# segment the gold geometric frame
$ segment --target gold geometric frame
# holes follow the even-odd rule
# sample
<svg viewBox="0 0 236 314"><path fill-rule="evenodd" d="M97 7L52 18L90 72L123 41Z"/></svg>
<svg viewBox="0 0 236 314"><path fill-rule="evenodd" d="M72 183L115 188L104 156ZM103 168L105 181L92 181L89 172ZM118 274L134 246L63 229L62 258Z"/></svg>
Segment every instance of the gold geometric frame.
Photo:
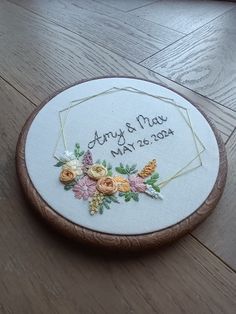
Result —
<svg viewBox="0 0 236 314"><path fill-rule="evenodd" d="M53 157L59 160L56 154L57 148L62 137L65 150L68 150L66 142L65 128L66 124L69 114L73 108L92 99L99 97L108 95L123 91L127 91L131 93L137 93L143 95L149 96L169 104L175 107L183 118L186 123L190 129L192 134L193 140L196 150L196 155L189 161L180 169L176 171L173 175L166 179L165 179L158 184L162 188L174 179L178 177L188 173L202 166L202 162L201 155L206 149L199 137L193 129L188 109L184 107L179 105L172 99L165 97L151 94L129 86L130 87L117 88L119 87L113 87L99 93L80 99L71 101L69 106L59 111L59 116L60 128L59 135L57 140L56 145L53 151ZM199 159L199 165L193 167L189 169L187 168L197 159ZM202 148L200 150L198 147L198 142ZM187 114L185 116L181 110L182 110ZM62 114L66 114L63 120Z"/></svg>

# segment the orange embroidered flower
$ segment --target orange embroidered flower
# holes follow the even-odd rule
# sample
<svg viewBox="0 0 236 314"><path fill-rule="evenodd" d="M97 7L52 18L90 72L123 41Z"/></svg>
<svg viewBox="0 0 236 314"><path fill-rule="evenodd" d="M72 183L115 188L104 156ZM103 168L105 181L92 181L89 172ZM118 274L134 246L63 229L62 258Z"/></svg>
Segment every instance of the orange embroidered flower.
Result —
<svg viewBox="0 0 236 314"><path fill-rule="evenodd" d="M68 169L63 169L60 174L60 178L59 178L62 183L65 184L72 182L76 177L76 173L72 170Z"/></svg>
<svg viewBox="0 0 236 314"><path fill-rule="evenodd" d="M87 175L91 178L95 180L99 180L101 178L106 176L108 172L106 168L102 165L98 164L95 164L90 167L89 168L87 172Z"/></svg>
<svg viewBox="0 0 236 314"><path fill-rule="evenodd" d="M115 176L117 177L114 177L115 182L117 183L117 187L118 191L123 192L129 192L130 190L130 185L128 180L127 179L120 176Z"/></svg>
<svg viewBox="0 0 236 314"><path fill-rule="evenodd" d="M145 178L151 175L155 171L157 164L156 160L154 159L152 160L146 165L145 166L138 174L141 178Z"/></svg>
<svg viewBox="0 0 236 314"><path fill-rule="evenodd" d="M111 177L104 177L100 179L99 179L97 183L97 190L102 193L106 195L111 195L117 192L117 184L115 180Z"/></svg>

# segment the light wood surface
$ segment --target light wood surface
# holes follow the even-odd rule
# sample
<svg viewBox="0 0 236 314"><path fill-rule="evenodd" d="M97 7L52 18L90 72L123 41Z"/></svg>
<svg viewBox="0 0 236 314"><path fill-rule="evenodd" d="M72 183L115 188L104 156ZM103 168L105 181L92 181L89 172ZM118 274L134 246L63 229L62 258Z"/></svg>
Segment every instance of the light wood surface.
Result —
<svg viewBox="0 0 236 314"><path fill-rule="evenodd" d="M221 200L216 209L211 217L196 230L193 233L201 242L213 251L225 261L229 265L234 269L236 269L236 237L235 233L236 227L236 199L235 195L236 181L236 131L235 131L230 138L226 146L228 155L228 162L229 166L228 173L228 178L225 192Z"/></svg>
<svg viewBox="0 0 236 314"><path fill-rule="evenodd" d="M187 36L153 56L145 60L142 65L159 73L205 96L222 104L231 109L236 110L236 106L235 102L236 96L236 40L236 7L226 13Z"/></svg>
<svg viewBox="0 0 236 314"><path fill-rule="evenodd" d="M45 17L49 20L54 22L79 35L93 42L133 61L139 62L163 48L163 42L165 37L165 33L170 34L171 38L168 43L170 43L178 39L181 35L166 28L160 27L160 33L156 27L156 36L154 37L144 31L144 30L131 25L131 23L125 23L118 18L111 17L107 14L103 14L93 11L85 10L76 5L76 1L73 3L66 1L63 2L59 1L44 1L43 4L41 2L21 1L19 5L24 5L24 7L35 12L40 15ZM135 21L135 16L131 19ZM17 4L20 2L16 1L14 2ZM167 38L164 42L168 42Z"/></svg>
<svg viewBox="0 0 236 314"><path fill-rule="evenodd" d="M151 4L147 6L140 7L133 10L132 9L132 13L140 17L160 24L183 33L187 34L197 29L231 9L235 6L232 2L222 1L200 1L178 0L173 0L171 1L156 1ZM109 0L107 0L108 4Z"/></svg>
<svg viewBox="0 0 236 314"><path fill-rule="evenodd" d="M121 57L115 52L101 46L57 24L46 16L41 17L30 9L21 7L21 1L16 5L5 0L0 0L0 83L0 214L0 313L28 314L41 313L83 313L227 313L234 314L236 305L235 250L235 165L235 130L234 92L234 39L235 35L234 10L223 14L186 37L184 48L178 49L177 42L181 46L184 39L166 42L161 38L163 52L169 51L169 59L174 60L170 51L175 51L178 66L172 61L168 64L179 73L169 78L188 87L184 87L163 77L162 66L152 66L156 73L128 59L136 50L130 46L129 55ZM33 211L22 195L15 172L14 161L15 146L20 130L28 116L41 101L60 88L81 79L96 77L103 75L130 75L146 78L167 84L197 103L211 117L227 143L229 159L229 174L225 193L214 214L191 235L168 247L148 254L135 256L104 255L66 240L46 226ZM132 8L123 7L117 8L115 2L108 5L89 0L85 9L85 1L78 0L77 4L86 12L100 12L107 6L107 16L123 23L123 29L128 30L127 24L131 25L137 41L142 30L157 40L155 36L155 25L158 33L160 29L158 23L137 18L135 11L138 11L136 1L130 0ZM39 3L44 7L49 2L32 0L32 5ZM210 1L200 1L206 4L206 10L211 11ZM193 13L183 9L185 20ZM191 24L186 24L186 33L190 33ZM167 14L165 9L160 9L162 15ZM180 79L184 72L188 79ZM208 99L204 96L216 99L217 103ZM168 63L167 53L162 58ZM130 13L136 16L133 20L129 17ZM182 17L175 22L180 25ZM171 34L180 34L173 29ZM203 69L207 69L210 74L204 73ZM163 31L167 25L160 25ZM188 59L181 59L185 53ZM135 23L139 32L135 33ZM143 0L143 5L148 6L147 2ZM101 30L107 29L105 23ZM59 3L69 3L63 0ZM154 41L151 37L149 44ZM53 7L47 9L52 12ZM139 45L143 45L142 38Z"/></svg>

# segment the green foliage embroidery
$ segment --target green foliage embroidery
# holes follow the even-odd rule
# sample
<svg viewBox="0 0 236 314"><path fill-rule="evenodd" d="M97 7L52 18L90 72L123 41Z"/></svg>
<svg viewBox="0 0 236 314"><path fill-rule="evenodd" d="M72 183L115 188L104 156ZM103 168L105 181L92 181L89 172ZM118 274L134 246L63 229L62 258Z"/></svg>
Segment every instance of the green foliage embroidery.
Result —
<svg viewBox="0 0 236 314"><path fill-rule="evenodd" d="M139 200L139 194L135 192L130 191L128 192L119 192L119 196L122 197L124 197L125 202L128 202L133 199L134 201L138 202Z"/></svg>
<svg viewBox="0 0 236 314"><path fill-rule="evenodd" d="M65 163L66 162L60 161L59 161L53 166L58 167L62 167Z"/></svg>
<svg viewBox="0 0 236 314"><path fill-rule="evenodd" d="M84 153L84 151L80 151L80 145L81 144L77 143L75 145L74 153L76 158L79 159Z"/></svg>
<svg viewBox="0 0 236 314"><path fill-rule="evenodd" d="M118 173L123 174L129 175L134 174L138 172L137 168L136 170L137 165L135 164L130 167L129 165L124 166L121 162L120 165L120 166L115 168L115 169Z"/></svg>
<svg viewBox="0 0 236 314"><path fill-rule="evenodd" d="M69 183L65 185L64 186L64 190L66 190L67 191L72 189L76 183L76 181L74 181Z"/></svg>
<svg viewBox="0 0 236 314"><path fill-rule="evenodd" d="M158 173L154 173L149 179L144 182L145 184L150 185L152 186L155 191L160 192L160 188L159 187L156 183L159 177L159 174Z"/></svg>
<svg viewBox="0 0 236 314"><path fill-rule="evenodd" d="M103 200L101 205L99 207L99 213L102 214L103 214L104 208L105 207L106 209L110 209L110 205L112 202L117 203L119 203L118 198L116 196L112 195L110 196L105 196Z"/></svg>

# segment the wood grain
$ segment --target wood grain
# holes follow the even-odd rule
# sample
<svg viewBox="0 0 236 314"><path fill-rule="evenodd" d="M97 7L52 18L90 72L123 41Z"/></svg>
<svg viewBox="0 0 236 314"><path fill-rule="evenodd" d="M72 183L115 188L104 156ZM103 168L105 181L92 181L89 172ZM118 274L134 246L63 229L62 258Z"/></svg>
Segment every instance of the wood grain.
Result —
<svg viewBox="0 0 236 314"><path fill-rule="evenodd" d="M154 2L154 0L130 0L132 1L122 0L117 1L115 0L98 0L98 2L126 12L143 6L150 4Z"/></svg>
<svg viewBox="0 0 236 314"><path fill-rule="evenodd" d="M232 8L236 7L236 5L231 2L225 1L194 1L184 0L180 1L172 0L168 0L164 1L157 1L152 4L142 7L132 11L132 13L140 17L165 26L175 30L183 33L188 34L193 31L209 22Z"/></svg>
<svg viewBox="0 0 236 314"><path fill-rule="evenodd" d="M9 82L34 103L38 104L50 95L50 94L66 85L81 79L84 79L100 75L130 75L150 79L156 82L160 82L176 89L196 103L203 109L214 122L221 133L225 141L233 130L236 123L236 113L232 112L226 108L215 103L210 103L202 97L185 88L158 75L105 49L91 43L85 40L79 36L70 32L28 12L13 4L5 2L0 2L0 28L4 35L0 39L0 75Z"/></svg>
<svg viewBox="0 0 236 314"><path fill-rule="evenodd" d="M26 1L22 2L26 8L37 12L37 13L75 33L95 43L131 60L138 62L160 50L157 39L149 36L144 32L140 31L136 28L124 23L117 19L112 18L107 15L102 15L96 12L81 9L80 7L73 5L67 1L61 1L56 0L52 1Z"/></svg>
<svg viewBox="0 0 236 314"><path fill-rule="evenodd" d="M131 26L136 30L140 31L146 34L149 38L150 41L153 38L155 38L155 43L158 49L162 49L179 39L183 36L183 34L150 21L140 18L133 14L127 12L125 13L103 4L99 2L95 2L92 0L80 0L79 2L75 0L69 0L66 2L70 2L72 6L80 7L82 9L98 13L102 15L106 15L125 24L127 24ZM31 8L34 12L38 12L37 7L32 5L32 1L26 0L21 0L20 5L26 8ZM19 1L14 0L14 3L20 4ZM130 1L126 3L131 3ZM83 13L86 14L86 12ZM57 22L60 23L60 21Z"/></svg>
<svg viewBox="0 0 236 314"><path fill-rule="evenodd" d="M22 198L14 167L14 151L20 129L33 108L32 104L4 81L0 79L0 130L1 134L0 149L0 257L0 313L23 314L55 313L59 314L90 313L165 313L234 313L236 294L235 274L197 241L189 236L169 247L147 255L120 256L116 254L107 256L66 240L51 231L32 214L32 208ZM27 97L37 104L54 91L77 80L100 75L130 75L144 77L173 86L197 103L216 120L217 126L225 135L225 141L231 133L235 118L234 113L218 104L215 116L214 102L210 102L189 90L108 51L54 25L1 0L0 5L0 74ZM221 226L220 230L231 229L233 211L229 211L225 227ZM221 250L221 258L228 254L233 243L229 240L228 252Z"/></svg>
<svg viewBox="0 0 236 314"><path fill-rule="evenodd" d="M118 235L96 232L73 223L56 213L46 202L40 195L31 181L27 169L25 158L25 148L27 135L33 121L38 112L46 105L50 99L54 97L62 91L76 84L82 83L83 81L66 87L56 92L38 106L29 118L23 128L18 141L16 152L16 164L18 176L25 195L41 216L55 228L66 236L96 247L100 247L112 250L123 250L132 251L156 248L173 241L181 237L194 228L208 216L215 207L219 200L223 192L227 173L227 160L223 142L216 128L205 114L201 112L210 125L215 135L219 149L219 168L216 180L211 192L201 206L195 210L192 214L180 222L172 226L162 230L142 235ZM193 103L196 107L198 106Z"/></svg>
<svg viewBox="0 0 236 314"><path fill-rule="evenodd" d="M139 314L148 313L195 313L196 308L203 313L227 313L231 314L236 305L235 301L236 289L236 274L190 236L167 248L152 254L126 256L108 255L85 248L62 238L40 223L37 216L32 215L32 209L24 200L20 192L14 169L14 152L19 130L34 106L6 83L0 79L0 87L1 109L5 115L0 115L1 134L7 134L7 138L0 142L0 151L5 153L8 161L3 165L1 158L1 170L5 169L5 173L0 178L1 191L0 206L1 215L0 224L0 313L24 314L55 313L59 314L90 313L102 314L107 313L135 313Z"/></svg>
<svg viewBox="0 0 236 314"><path fill-rule="evenodd" d="M236 131L235 131L227 144L227 150L229 166L229 173L225 191L224 195L222 199L218 205L212 217L205 223L196 230L193 234L205 245L210 248L213 252L219 256L234 269L236 269L236 232L235 234L236 226L236 214L235 210L236 202L235 190L236 186L236 167L235 169L236 161Z"/></svg>
<svg viewBox="0 0 236 314"><path fill-rule="evenodd" d="M236 56L235 52L236 48L236 9L234 9L218 18L212 22L204 26L197 31L187 36L143 62L142 65L159 73L193 90L236 111L235 98L236 100Z"/></svg>

